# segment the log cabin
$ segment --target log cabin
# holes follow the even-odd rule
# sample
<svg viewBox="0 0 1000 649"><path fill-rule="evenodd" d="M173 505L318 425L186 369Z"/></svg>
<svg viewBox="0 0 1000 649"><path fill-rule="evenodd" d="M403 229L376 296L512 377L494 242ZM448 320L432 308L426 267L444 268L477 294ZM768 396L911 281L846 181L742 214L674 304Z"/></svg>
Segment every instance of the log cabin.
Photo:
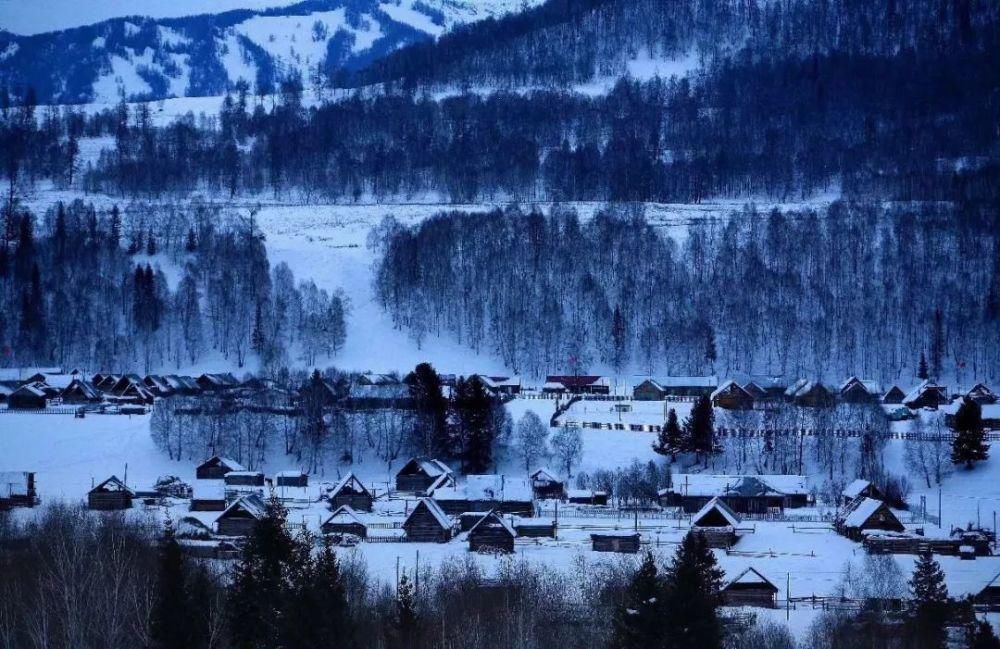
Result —
<svg viewBox="0 0 1000 649"><path fill-rule="evenodd" d="M670 486L658 491L659 504L664 507L681 507L684 512L692 513L697 511L713 498L719 497L735 512L745 514L759 514L783 511L787 508L799 508L809 506L808 486L804 475L762 475L758 476L711 474L674 474Z"/></svg>
<svg viewBox="0 0 1000 649"><path fill-rule="evenodd" d="M407 461L396 474L396 491L425 495L430 487L443 476L452 476L452 471L446 464L436 459L424 457L415 457Z"/></svg>
<svg viewBox="0 0 1000 649"><path fill-rule="evenodd" d="M196 467L196 478L199 480L224 480L226 474L232 472L245 471L245 468L239 463L232 459L220 456L214 456Z"/></svg>
<svg viewBox="0 0 1000 649"><path fill-rule="evenodd" d="M226 507L227 503L225 495L225 487L224 483L218 480L197 480L194 482L190 506L190 511L224 511Z"/></svg>
<svg viewBox="0 0 1000 649"><path fill-rule="evenodd" d="M517 534L513 527L497 512L491 511L486 514L469 530L467 539L469 543L469 550L475 552L493 552L512 553L514 549L514 541Z"/></svg>
<svg viewBox="0 0 1000 649"><path fill-rule="evenodd" d="M495 510L505 514L515 514L527 517L534 516L534 506L532 488L529 481L523 478L512 478L504 475L489 474L466 476L464 484L460 485L455 483L433 487L427 494L449 515L457 515L463 512L476 511L490 511Z"/></svg>
<svg viewBox="0 0 1000 649"><path fill-rule="evenodd" d="M748 567L735 578L723 587L720 594L724 606L748 606L764 608L776 608L778 588L753 567Z"/></svg>
<svg viewBox="0 0 1000 649"><path fill-rule="evenodd" d="M47 408L50 396L44 389L41 384L33 383L28 383L20 387L8 396L7 401L9 409L26 410L38 410Z"/></svg>
<svg viewBox="0 0 1000 649"><path fill-rule="evenodd" d="M237 499L222 512L216 520L216 532L222 536L248 536L252 534L258 522L264 519L268 513L264 502L258 495L246 495Z"/></svg>
<svg viewBox="0 0 1000 649"><path fill-rule="evenodd" d="M731 410L745 410L752 409L754 404L753 397L742 387L733 380L727 380L711 393L710 398L713 407Z"/></svg>
<svg viewBox="0 0 1000 649"><path fill-rule="evenodd" d="M115 476L112 476L96 486L87 493L88 508L92 510L103 511L122 510L131 508L135 493Z"/></svg>
<svg viewBox="0 0 1000 649"><path fill-rule="evenodd" d="M556 476L555 472L542 468L532 473L529 477L531 482L533 497L538 500L553 499L562 500L566 497L565 483Z"/></svg>
<svg viewBox="0 0 1000 649"><path fill-rule="evenodd" d="M834 406L836 402L835 393L818 381L806 379L801 379L787 389L785 395L787 400L800 407L819 408L826 408Z"/></svg>
<svg viewBox="0 0 1000 649"><path fill-rule="evenodd" d="M275 487L297 487L301 488L308 487L309 483L309 475L299 470L279 471L275 476Z"/></svg>
<svg viewBox="0 0 1000 649"><path fill-rule="evenodd" d="M630 553L631 554L638 553L640 549L640 536L638 533L616 532L603 532L601 533L591 533L592 551L599 552Z"/></svg>
<svg viewBox="0 0 1000 649"><path fill-rule="evenodd" d="M906 529L893 512L883 501L871 498L859 498L852 503L848 507L836 521L834 527L838 533L855 541L861 541L865 531L872 530L879 530L893 532L902 532Z"/></svg>
<svg viewBox="0 0 1000 649"><path fill-rule="evenodd" d="M353 473L348 473L329 493L328 499L331 508L335 510L343 506L349 506L352 510L368 512L372 511L374 498L371 493Z"/></svg>
<svg viewBox="0 0 1000 649"><path fill-rule="evenodd" d="M922 408L930 408L935 409L941 406L949 403L946 388L935 383L929 379L923 381L911 390L904 398L902 403L909 408L916 410Z"/></svg>
<svg viewBox="0 0 1000 649"><path fill-rule="evenodd" d="M453 522L431 498L421 498L403 522L402 527L408 540L420 542L432 542L443 543L449 541L453 534Z"/></svg>
<svg viewBox="0 0 1000 649"><path fill-rule="evenodd" d="M347 505L342 505L336 509L326 521L322 524L321 529L324 534L351 534L363 539L367 538L367 527L357 514L354 509Z"/></svg>

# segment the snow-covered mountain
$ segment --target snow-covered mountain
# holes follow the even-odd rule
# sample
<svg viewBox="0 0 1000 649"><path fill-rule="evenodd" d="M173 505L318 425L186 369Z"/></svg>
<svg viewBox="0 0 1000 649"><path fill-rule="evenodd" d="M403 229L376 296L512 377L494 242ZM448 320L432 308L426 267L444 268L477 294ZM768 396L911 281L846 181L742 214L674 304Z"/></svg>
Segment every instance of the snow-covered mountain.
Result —
<svg viewBox="0 0 1000 649"><path fill-rule="evenodd" d="M299 75L306 86L341 69L357 69L405 45L435 38L454 26L496 16L541 2L537 0L306 0L293 5L264 9L236 9L220 13L168 18L122 16L91 24L38 34L20 35L0 30L0 84L34 87L39 100L46 103L69 103L191 96L219 95L242 78L254 89L268 91L291 75Z"/></svg>

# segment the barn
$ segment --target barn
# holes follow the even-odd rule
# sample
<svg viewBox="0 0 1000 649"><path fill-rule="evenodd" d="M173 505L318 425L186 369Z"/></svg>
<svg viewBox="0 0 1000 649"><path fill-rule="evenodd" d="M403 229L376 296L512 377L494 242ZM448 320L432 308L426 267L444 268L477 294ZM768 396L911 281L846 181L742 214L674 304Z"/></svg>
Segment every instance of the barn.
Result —
<svg viewBox="0 0 1000 649"><path fill-rule="evenodd" d="M396 491L425 495L427 491L440 477L453 475L451 469L441 461L425 457L411 458L396 474Z"/></svg>
<svg viewBox="0 0 1000 649"><path fill-rule="evenodd" d="M514 540L517 534L513 527L495 511L486 514L468 531L469 550L475 552L497 552L512 553L514 549Z"/></svg>
<svg viewBox="0 0 1000 649"><path fill-rule="evenodd" d="M453 523L437 503L428 498L421 498L402 524L406 537L410 541L443 543L451 539L453 531Z"/></svg>
<svg viewBox="0 0 1000 649"><path fill-rule="evenodd" d="M872 530L879 530L895 532L903 532L905 529L903 525L892 511L883 501L872 498L858 498L846 509L841 517L835 522L835 528L840 534L856 541L860 541L865 531Z"/></svg>
<svg viewBox="0 0 1000 649"><path fill-rule="evenodd" d="M353 473L348 473L329 493L328 497L331 508L335 510L343 506L349 506L352 510L368 512L372 511L373 503L373 495Z"/></svg>
<svg viewBox="0 0 1000 649"><path fill-rule="evenodd" d="M754 404L753 397L742 387L732 380L727 380L711 393L710 398L713 407L731 410L741 410L752 409Z"/></svg>
<svg viewBox="0 0 1000 649"><path fill-rule="evenodd" d="M363 539L367 537L367 527L358 516L354 509L347 505L344 505L337 508L327 520L322 525L322 532L325 534L351 534Z"/></svg>
<svg viewBox="0 0 1000 649"><path fill-rule="evenodd" d="M225 496L225 486L223 482L216 480L196 480L193 485L192 497L190 507L190 511L224 511L227 503Z"/></svg>
<svg viewBox="0 0 1000 649"><path fill-rule="evenodd" d="M778 590L776 586L753 567L748 567L734 579L724 586L720 593L724 606L749 606L765 608L775 608Z"/></svg>
<svg viewBox="0 0 1000 649"><path fill-rule="evenodd" d="M135 493L115 476L112 476L89 491L88 494L88 508L92 510L105 511L130 509Z"/></svg>
<svg viewBox="0 0 1000 649"><path fill-rule="evenodd" d="M719 497L735 512L744 514L767 513L809 506L809 492L805 477L798 475L773 475L755 476L716 474L675 474L672 478L672 485L658 491L660 505L666 507L680 507L687 513L696 512L712 499Z"/></svg>
<svg viewBox="0 0 1000 649"><path fill-rule="evenodd" d="M16 507L34 507L38 502L35 481L35 473L19 471L2 471L0 475L0 511Z"/></svg>
<svg viewBox="0 0 1000 649"><path fill-rule="evenodd" d="M562 500L566 495L564 482L557 477L555 472L543 468L537 470L529 476L531 482L533 497L540 500L549 499L555 499Z"/></svg>
<svg viewBox="0 0 1000 649"><path fill-rule="evenodd" d="M241 464L232 459L220 456L214 456L196 467L196 478L199 480L223 480L226 474L232 472L244 471L245 469Z"/></svg>
<svg viewBox="0 0 1000 649"><path fill-rule="evenodd" d="M41 384L35 383L28 383L14 391L7 397L8 408L12 409L27 410L34 410L47 408L49 396L43 388Z"/></svg>
<svg viewBox="0 0 1000 649"><path fill-rule="evenodd" d="M224 536L249 536L253 531L257 523L266 517L266 507L264 502L258 495L246 495L236 500L223 511L216 520L217 534Z"/></svg>
<svg viewBox="0 0 1000 649"><path fill-rule="evenodd" d="M601 533L591 533L592 549L596 552L638 553L640 549L640 535L637 533L613 532L603 532Z"/></svg>

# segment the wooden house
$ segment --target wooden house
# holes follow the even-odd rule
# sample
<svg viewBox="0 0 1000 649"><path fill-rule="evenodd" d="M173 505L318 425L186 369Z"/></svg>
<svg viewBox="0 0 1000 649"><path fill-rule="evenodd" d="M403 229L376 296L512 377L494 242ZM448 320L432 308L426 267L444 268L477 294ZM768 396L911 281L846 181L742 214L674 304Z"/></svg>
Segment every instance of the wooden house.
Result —
<svg viewBox="0 0 1000 649"><path fill-rule="evenodd" d="M240 382L230 373L205 373L196 378L196 382L203 392L216 392L239 388Z"/></svg>
<svg viewBox="0 0 1000 649"><path fill-rule="evenodd" d="M533 497L540 500L549 499L556 499L561 500L566 496L565 483L557 477L555 473L549 470L543 468L537 470L529 476L531 482Z"/></svg>
<svg viewBox="0 0 1000 649"><path fill-rule="evenodd" d="M929 380L925 380L910 391L903 399L903 405L915 410L922 408L937 408L950 402L946 388L935 383Z"/></svg>
<svg viewBox="0 0 1000 649"><path fill-rule="evenodd" d="M408 540L420 542L446 542L451 539L453 532L453 523L437 503L428 498L421 498L403 522L402 527Z"/></svg>
<svg viewBox="0 0 1000 649"><path fill-rule="evenodd" d="M190 376L174 375L167 375L162 377L165 383L170 386L173 395L190 396L195 396L201 393L202 391L195 378Z"/></svg>
<svg viewBox="0 0 1000 649"><path fill-rule="evenodd" d="M336 509L328 519L322 524L321 529L324 534L351 534L363 539L367 537L367 527L354 510L349 505L342 505Z"/></svg>
<svg viewBox="0 0 1000 649"><path fill-rule="evenodd" d="M514 540L517 534L513 527L500 515L495 512L488 512L468 531L469 550L475 552L495 552L512 553L514 549Z"/></svg>
<svg viewBox="0 0 1000 649"><path fill-rule="evenodd" d="M457 516L459 531L462 532L468 532L477 523L489 512L463 512Z"/></svg>
<svg viewBox="0 0 1000 649"><path fill-rule="evenodd" d="M640 536L638 533L620 532L602 532L600 533L591 533L592 548L595 552L638 553L640 549Z"/></svg>
<svg viewBox="0 0 1000 649"><path fill-rule="evenodd" d="M74 379L61 393L60 397L63 402L69 404L78 404L99 403L104 400L103 394L91 383L81 378Z"/></svg>
<svg viewBox="0 0 1000 649"><path fill-rule="evenodd" d="M34 507L38 502L35 481L35 473L20 471L1 471L0 476L0 512L15 507Z"/></svg>
<svg viewBox="0 0 1000 649"><path fill-rule="evenodd" d="M863 381L853 375L841 385L839 393L840 400L847 403L877 403L881 398L884 393L878 383L871 381Z"/></svg>
<svg viewBox="0 0 1000 649"><path fill-rule="evenodd" d="M309 475L299 470L290 470L279 472L275 476L275 487L298 487L303 488L309 486Z"/></svg>
<svg viewBox="0 0 1000 649"><path fill-rule="evenodd" d="M222 536L249 536L253 531L257 523L265 518L267 510L264 501L257 495L252 494L240 497L227 507L216 520L216 529L218 534Z"/></svg>
<svg viewBox="0 0 1000 649"><path fill-rule="evenodd" d="M372 511L374 498L371 493L353 473L348 473L329 493L328 497L331 508L335 510L343 506L349 506L352 510L368 512Z"/></svg>
<svg viewBox="0 0 1000 649"><path fill-rule="evenodd" d="M448 466L439 460L423 457L411 458L396 474L396 491L425 495L430 487L442 476L449 476L453 473Z"/></svg>
<svg viewBox="0 0 1000 649"><path fill-rule="evenodd" d="M118 382L121 377L120 375L110 374L98 374L94 376L93 381L92 381L96 388L106 393L110 393L112 389Z"/></svg>
<svg viewBox="0 0 1000 649"><path fill-rule="evenodd" d="M768 400L770 396L766 390L755 381L749 381L742 385L743 389L750 395L753 400L754 404Z"/></svg>
<svg viewBox="0 0 1000 649"><path fill-rule="evenodd" d="M893 385L880 397L883 404L902 404L906 394L897 386Z"/></svg>
<svg viewBox="0 0 1000 649"><path fill-rule="evenodd" d="M455 483L433 487L428 493L448 515L454 515L471 511L490 511L495 510L505 514L515 514L528 517L534 515L534 506L531 483L524 478L512 478L504 475L489 474L466 476L464 484L460 485Z"/></svg>
<svg viewBox="0 0 1000 649"><path fill-rule="evenodd" d="M874 484L867 480L861 479L856 479L846 486L842 492L841 497L841 506L847 506L859 498L871 498L881 500L884 498L883 494Z"/></svg>
<svg viewBox="0 0 1000 649"><path fill-rule="evenodd" d="M960 392L958 396L963 397L982 405L997 403L998 399L997 395L988 387L982 383L977 383L972 388Z"/></svg>
<svg viewBox="0 0 1000 649"><path fill-rule="evenodd" d="M606 506L608 503L608 493L605 491L582 489L571 489L567 491L567 501L572 504L583 505Z"/></svg>
<svg viewBox="0 0 1000 649"><path fill-rule="evenodd" d="M236 471L231 471L225 474L224 481L226 486L237 487L265 487L265 477L263 472L259 471L238 470Z"/></svg>
<svg viewBox="0 0 1000 649"><path fill-rule="evenodd" d="M105 511L130 509L135 496L134 492L115 476L111 477L99 484L88 492L88 508L92 510Z"/></svg>
<svg viewBox="0 0 1000 649"><path fill-rule="evenodd" d="M528 538L554 538L556 535L556 523L550 519L522 518L518 518L513 521L512 525L518 536Z"/></svg>
<svg viewBox="0 0 1000 649"><path fill-rule="evenodd" d="M148 375L143 379L143 383L146 387L154 396L163 398L171 396L175 393L175 389L171 384L164 376L156 375Z"/></svg>
<svg viewBox="0 0 1000 649"><path fill-rule="evenodd" d="M522 389L522 383L520 377L498 376L490 376L479 374L471 376L478 377L483 384L492 394L500 396L514 396L520 394Z"/></svg>
<svg viewBox="0 0 1000 649"><path fill-rule="evenodd" d="M570 394L609 395L611 390L611 382L608 377L588 375L548 375L543 385L542 392L548 394Z"/></svg>
<svg viewBox="0 0 1000 649"><path fill-rule="evenodd" d="M752 409L754 404L753 398L748 391L732 380L727 380L711 393L710 398L713 407L731 410L743 410Z"/></svg>
<svg viewBox="0 0 1000 649"><path fill-rule="evenodd" d="M199 480L223 480L226 474L231 472L244 471L245 469L242 465L234 460L220 456L214 456L196 467L196 478Z"/></svg>
<svg viewBox="0 0 1000 649"><path fill-rule="evenodd" d="M738 539L736 530L742 520L719 498L713 498L692 516L692 532L702 537L710 548L728 549L734 545Z"/></svg>
<svg viewBox="0 0 1000 649"><path fill-rule="evenodd" d="M903 525L892 511L883 501L871 498L858 498L844 511L842 515L835 523L835 528L840 534L856 541L860 541L865 531L874 530L880 530L894 532L903 532L905 529Z"/></svg>
<svg viewBox="0 0 1000 649"><path fill-rule="evenodd" d="M723 605L728 606L748 606L764 608L776 608L778 588L753 567L748 567L735 578L725 585L720 592Z"/></svg>
<svg viewBox="0 0 1000 649"><path fill-rule="evenodd" d="M196 480L193 484L190 507L190 511L224 511L227 505L225 494L225 486L223 482L216 480Z"/></svg>
<svg viewBox="0 0 1000 649"><path fill-rule="evenodd" d="M9 409L28 410L32 410L45 409L48 405L50 397L41 384L35 383L28 383L23 385L9 395L7 401Z"/></svg>
<svg viewBox="0 0 1000 649"><path fill-rule="evenodd" d="M820 382L807 379L800 379L786 390L785 396L787 400L800 407L821 408L832 407L836 402L836 398L833 392Z"/></svg>
<svg viewBox="0 0 1000 649"><path fill-rule="evenodd" d="M686 513L696 512L714 498L720 498L733 511L744 514L759 514L779 512L785 509L806 507L809 503L808 485L804 476L796 475L767 475L757 476L714 474L674 474L670 486L658 491L659 504L664 507L680 507Z"/></svg>
<svg viewBox="0 0 1000 649"><path fill-rule="evenodd" d="M633 388L633 399L639 401L660 401L672 397L692 397L709 396L719 385L717 376L667 376L646 379Z"/></svg>

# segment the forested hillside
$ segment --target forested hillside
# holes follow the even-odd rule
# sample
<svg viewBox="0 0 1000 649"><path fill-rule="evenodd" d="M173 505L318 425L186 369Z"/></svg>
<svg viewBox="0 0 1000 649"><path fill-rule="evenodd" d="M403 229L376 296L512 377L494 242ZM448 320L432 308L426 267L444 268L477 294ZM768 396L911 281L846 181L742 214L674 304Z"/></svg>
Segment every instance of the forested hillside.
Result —
<svg viewBox="0 0 1000 649"><path fill-rule="evenodd" d="M916 373L921 354L928 360L931 375L994 380L1000 375L1000 238L996 210L958 215L949 207L897 208L838 202L825 211L740 212L723 221L696 224L681 244L659 234L640 217L611 211L582 223L573 212L521 214L518 210L485 214L446 213L409 229L388 220L380 230L384 259L378 270L377 295L395 319L418 339L435 331L447 331L474 349L493 352L516 371L534 375L599 367L676 375L729 375L739 372L792 376L842 377L857 374L890 382Z"/></svg>

